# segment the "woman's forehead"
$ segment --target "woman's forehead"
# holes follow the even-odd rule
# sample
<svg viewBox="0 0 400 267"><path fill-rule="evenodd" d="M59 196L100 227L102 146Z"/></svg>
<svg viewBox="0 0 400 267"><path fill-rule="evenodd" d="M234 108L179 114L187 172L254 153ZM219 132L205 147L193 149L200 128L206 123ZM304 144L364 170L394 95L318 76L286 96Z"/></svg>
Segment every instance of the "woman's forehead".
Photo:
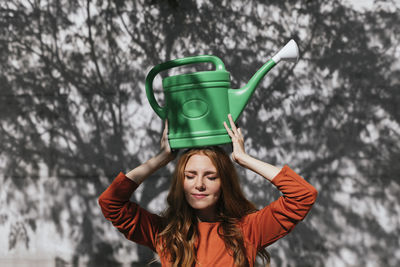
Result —
<svg viewBox="0 0 400 267"><path fill-rule="evenodd" d="M190 157L185 167L185 171L201 171L203 172L210 171L217 172L216 168L213 163L209 157L203 154L195 154Z"/></svg>

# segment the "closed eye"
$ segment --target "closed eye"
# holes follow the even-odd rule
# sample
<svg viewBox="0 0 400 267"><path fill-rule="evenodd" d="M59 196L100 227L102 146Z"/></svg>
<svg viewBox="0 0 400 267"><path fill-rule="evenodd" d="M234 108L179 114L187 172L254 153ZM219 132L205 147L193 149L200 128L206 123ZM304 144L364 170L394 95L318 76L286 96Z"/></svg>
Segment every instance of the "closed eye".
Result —
<svg viewBox="0 0 400 267"><path fill-rule="evenodd" d="M219 177L210 176L212 177L206 177L210 180L212 180L212 181L217 179Z"/></svg>

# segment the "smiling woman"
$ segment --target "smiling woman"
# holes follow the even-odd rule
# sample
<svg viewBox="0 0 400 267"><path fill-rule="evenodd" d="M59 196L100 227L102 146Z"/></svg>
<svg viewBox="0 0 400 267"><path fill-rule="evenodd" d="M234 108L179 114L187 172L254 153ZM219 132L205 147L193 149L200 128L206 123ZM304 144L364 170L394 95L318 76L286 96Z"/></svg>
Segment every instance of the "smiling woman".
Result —
<svg viewBox="0 0 400 267"><path fill-rule="evenodd" d="M207 155L197 151L198 154L191 155L188 153L187 157L189 158L186 164L184 173L185 177L183 183L186 200L192 208L196 210L196 215L200 221L207 221L211 222L216 220L215 216L216 212L216 205L221 193L221 180L218 176L216 168L212 161Z"/></svg>
<svg viewBox="0 0 400 267"><path fill-rule="evenodd" d="M258 211L253 204L247 200L241 190L236 170L228 155L220 147L206 147L190 149L182 154L178 161L173 177L167 199L168 207L162 216L150 213L128 199L143 180L150 176L157 169L165 165L174 158L167 140L166 125L161 142L161 151L158 155L124 175L120 173L106 191L100 196L99 200L104 216L114 224L128 239L148 247L159 254L162 266L254 266L256 256L260 255L269 262L269 256L265 248L291 231L298 222L304 219L315 201L317 193L315 189L286 165L282 169L256 159L245 153L241 130L236 128L230 115L229 118L231 129L224 123L226 129L233 142L232 159L242 166L259 174L276 186L285 195Z"/></svg>

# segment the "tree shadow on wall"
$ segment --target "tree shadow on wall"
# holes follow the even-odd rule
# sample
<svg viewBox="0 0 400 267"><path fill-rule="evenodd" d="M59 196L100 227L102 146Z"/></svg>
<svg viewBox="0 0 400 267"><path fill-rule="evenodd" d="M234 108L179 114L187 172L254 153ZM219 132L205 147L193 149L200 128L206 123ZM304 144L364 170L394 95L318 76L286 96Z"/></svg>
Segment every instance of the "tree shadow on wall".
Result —
<svg viewBox="0 0 400 267"><path fill-rule="evenodd" d="M110 242L104 235L106 222L99 213L96 199L118 173L133 168L157 152L162 124L155 115L149 116L144 90L145 75L150 67L170 59L201 54L214 54L222 59L231 75L233 88L241 87L269 57L291 38L299 42L301 55L299 64L276 66L255 92L239 121L246 134L246 147L250 153L273 164L287 163L319 189L320 193L317 204L304 222L271 249L278 265L287 263L293 266L323 266L327 256L340 258L343 248L352 250L359 266L374 258L380 264L389 266L400 261L394 257L399 227L384 229L376 215L380 207L394 215L399 204L398 182L393 179L398 173L399 137L393 125L399 123L398 71L395 60L390 56L396 47L395 25L399 24L399 14L377 8L374 12L359 13L337 1L316 1L285 3L279 1L265 4L261 1L233 2L229 5L213 2L179 1L119 1L105 5L100 1L75 2L67 1L32 3L9 1L1 6L0 22L4 39L0 44L1 69L0 140L1 171L7 182L12 181L6 194L9 202L16 203L21 196L31 201L17 204L21 213L19 224L34 231L42 220L54 223L59 233L77 243L73 264L77 265L86 256L91 266L118 266L116 251L122 246L120 242ZM147 208L154 198L169 188L170 169L164 169L144 183L140 205ZM261 207L278 196L269 185L243 174L244 184L250 191L249 198ZM31 185L44 188L47 201L43 203L28 190ZM154 255L147 249L139 246L139 265L150 261ZM355 211L349 203L354 202L360 205L372 202L378 206L373 210ZM344 237L357 235L372 236L375 241L370 244ZM64 213L68 214L70 230L63 229ZM4 225L11 219L2 211L0 222ZM163 99L162 90L155 88L156 99ZM84 13L85 20L74 20ZM385 243L387 249L376 249ZM279 14L278 19L270 14Z"/></svg>

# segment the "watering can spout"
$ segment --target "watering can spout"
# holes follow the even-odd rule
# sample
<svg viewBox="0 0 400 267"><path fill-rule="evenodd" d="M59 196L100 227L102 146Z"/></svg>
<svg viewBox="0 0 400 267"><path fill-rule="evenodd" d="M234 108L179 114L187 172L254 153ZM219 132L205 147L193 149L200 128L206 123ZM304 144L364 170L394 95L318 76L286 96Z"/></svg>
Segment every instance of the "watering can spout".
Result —
<svg viewBox="0 0 400 267"><path fill-rule="evenodd" d="M297 62L299 54L299 50L295 40L291 40L257 71L245 86L239 89L229 89L228 92L230 112L235 122L242 112L248 101L254 92L257 86L265 75L278 63L282 60L284 61Z"/></svg>
<svg viewBox="0 0 400 267"><path fill-rule="evenodd" d="M276 63L277 63L281 60L292 62L297 62L298 60L299 54L299 50L297 45L295 41L292 39L276 54L272 57L272 60Z"/></svg>

